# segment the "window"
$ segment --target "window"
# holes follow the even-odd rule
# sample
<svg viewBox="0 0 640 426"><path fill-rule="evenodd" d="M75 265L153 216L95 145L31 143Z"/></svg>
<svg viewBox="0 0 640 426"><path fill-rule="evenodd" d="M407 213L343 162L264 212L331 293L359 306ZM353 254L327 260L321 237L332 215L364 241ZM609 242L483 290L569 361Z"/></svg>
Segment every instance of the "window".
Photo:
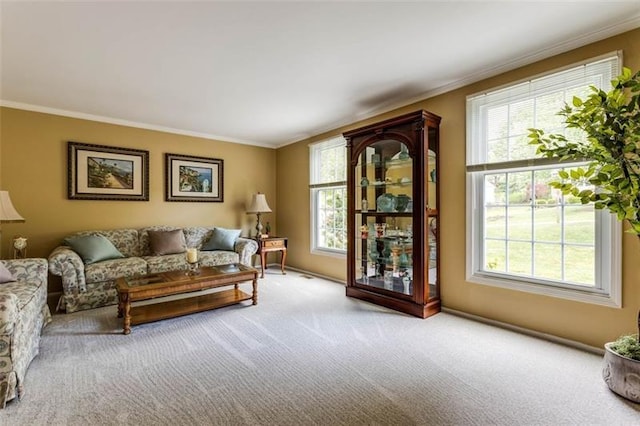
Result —
<svg viewBox="0 0 640 426"><path fill-rule="evenodd" d="M346 252L347 241L346 218L347 201L346 194L346 155L345 140L341 137L310 145L311 234L311 250L316 253L331 254L344 256Z"/></svg>
<svg viewBox="0 0 640 426"><path fill-rule="evenodd" d="M581 163L567 164L555 159L537 157L533 146L528 144L528 128L541 128L547 133L564 133L568 139L584 137L578 130L565 128L557 112L575 96L584 97L590 84L608 91L612 79L618 75L621 61L617 53L529 80L467 98L467 214L469 226L467 230L467 277L469 281L611 306L621 306L620 260L621 228L614 215L605 210L595 210L592 204L582 205L579 199L563 195L548 184L552 181L558 181L558 170L570 171Z"/></svg>

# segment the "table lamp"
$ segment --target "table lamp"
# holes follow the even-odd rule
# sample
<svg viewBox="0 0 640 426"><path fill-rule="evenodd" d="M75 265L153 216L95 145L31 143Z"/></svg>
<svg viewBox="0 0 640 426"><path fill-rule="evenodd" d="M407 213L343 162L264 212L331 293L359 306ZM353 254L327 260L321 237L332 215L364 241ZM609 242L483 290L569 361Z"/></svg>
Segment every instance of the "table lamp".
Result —
<svg viewBox="0 0 640 426"><path fill-rule="evenodd" d="M13 205L10 198L8 191L0 191L0 223L9 222L24 222L25 220L16 210ZM0 258L2 258L2 251L1 234L1 230L0 232ZM26 240L25 243L26 246Z"/></svg>
<svg viewBox="0 0 640 426"><path fill-rule="evenodd" d="M251 204L247 210L247 214L257 214L256 238L260 238L262 234L263 225L261 224L260 215L264 213L272 212L266 200L265 194L259 193L253 195Z"/></svg>

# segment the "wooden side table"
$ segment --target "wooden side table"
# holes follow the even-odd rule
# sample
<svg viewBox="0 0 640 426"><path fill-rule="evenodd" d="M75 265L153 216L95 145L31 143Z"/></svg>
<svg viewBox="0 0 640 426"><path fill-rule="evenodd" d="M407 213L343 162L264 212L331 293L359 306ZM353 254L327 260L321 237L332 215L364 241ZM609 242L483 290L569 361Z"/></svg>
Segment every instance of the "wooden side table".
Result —
<svg viewBox="0 0 640 426"><path fill-rule="evenodd" d="M287 245L288 239L285 237L274 237L260 238L256 240L258 244L258 249L257 253L260 257L261 267L261 278L264 278L264 270L266 267L267 254L270 252L281 252L281 270L282 274L286 274L285 269L284 271L287 249Z"/></svg>

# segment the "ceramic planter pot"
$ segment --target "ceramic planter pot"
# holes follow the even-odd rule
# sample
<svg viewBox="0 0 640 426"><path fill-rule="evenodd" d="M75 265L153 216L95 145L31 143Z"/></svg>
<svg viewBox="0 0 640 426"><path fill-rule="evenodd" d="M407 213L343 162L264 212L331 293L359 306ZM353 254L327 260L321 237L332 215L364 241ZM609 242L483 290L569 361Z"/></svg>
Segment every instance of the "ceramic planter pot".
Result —
<svg viewBox="0 0 640 426"><path fill-rule="evenodd" d="M625 398L640 404L640 362L620 355L609 348L612 343L607 343L605 346L605 353L603 365L603 377L608 386L612 391Z"/></svg>

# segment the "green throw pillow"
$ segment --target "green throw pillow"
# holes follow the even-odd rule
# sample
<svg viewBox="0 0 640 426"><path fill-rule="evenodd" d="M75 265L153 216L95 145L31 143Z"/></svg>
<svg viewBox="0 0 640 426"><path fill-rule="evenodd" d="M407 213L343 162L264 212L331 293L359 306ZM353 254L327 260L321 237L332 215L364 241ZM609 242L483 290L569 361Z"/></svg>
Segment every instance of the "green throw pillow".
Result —
<svg viewBox="0 0 640 426"><path fill-rule="evenodd" d="M242 230L234 229L214 228L211 238L203 244L202 251L225 250L230 251L234 251L236 241L240 236Z"/></svg>
<svg viewBox="0 0 640 426"><path fill-rule="evenodd" d="M105 237L101 235L88 235L86 236L78 236L65 239L65 243L81 257L85 264L90 264L105 260L120 258L124 257L111 242Z"/></svg>

